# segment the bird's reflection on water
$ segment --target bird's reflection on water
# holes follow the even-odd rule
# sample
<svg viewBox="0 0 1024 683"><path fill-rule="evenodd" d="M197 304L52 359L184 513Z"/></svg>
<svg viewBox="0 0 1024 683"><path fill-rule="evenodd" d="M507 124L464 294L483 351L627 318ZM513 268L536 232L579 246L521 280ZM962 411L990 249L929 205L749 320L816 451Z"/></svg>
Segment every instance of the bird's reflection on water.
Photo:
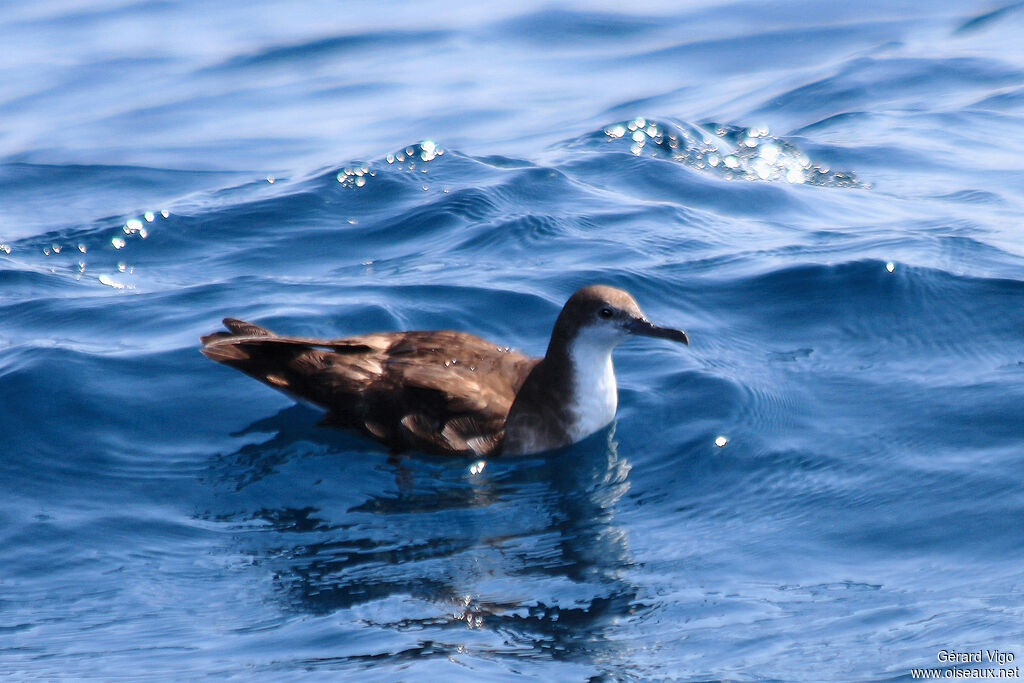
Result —
<svg viewBox="0 0 1024 683"><path fill-rule="evenodd" d="M528 656L539 653L569 660L618 660L623 656L610 632L617 620L646 608L627 574L632 562L626 532L615 523L616 504L629 488L627 459L618 454L613 427L571 448L541 457L494 459L485 463L417 456L389 456L368 451L360 438L331 430L311 428L313 411L297 406L249 426L240 436L273 433L271 438L216 459L210 482L234 501L223 503L230 511L202 515L247 531L236 537L258 565L273 567L276 596L286 612L325 615L359 607L359 619L381 629L420 633L417 647L399 652L350 654L343 657L354 662L382 657L449 656L461 647L457 629L490 630L503 644L496 656ZM246 493L257 483L274 488L273 505ZM295 469L322 486L306 491L290 476ZM248 511L239 511L239 498L247 502ZM280 491L293 486L293 498Z"/></svg>

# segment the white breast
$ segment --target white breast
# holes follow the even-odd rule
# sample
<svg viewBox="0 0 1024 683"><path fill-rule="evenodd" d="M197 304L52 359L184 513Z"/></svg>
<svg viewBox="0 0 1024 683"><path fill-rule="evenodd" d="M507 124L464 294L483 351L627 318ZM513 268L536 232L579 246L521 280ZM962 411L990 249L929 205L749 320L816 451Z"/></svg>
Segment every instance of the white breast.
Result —
<svg viewBox="0 0 1024 683"><path fill-rule="evenodd" d="M570 426L569 435L574 443L598 431L607 425L614 419L617 407L617 387L612 360L612 350L615 346L602 339L593 341L580 339L572 346L570 355L574 368L574 400L571 408L575 418L574 424Z"/></svg>

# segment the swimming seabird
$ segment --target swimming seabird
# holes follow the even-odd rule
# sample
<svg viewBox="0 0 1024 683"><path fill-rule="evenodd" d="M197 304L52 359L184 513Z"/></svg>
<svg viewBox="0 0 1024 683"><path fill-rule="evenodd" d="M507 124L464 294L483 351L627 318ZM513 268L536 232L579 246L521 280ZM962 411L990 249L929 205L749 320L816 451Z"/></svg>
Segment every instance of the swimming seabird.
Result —
<svg viewBox="0 0 1024 683"><path fill-rule="evenodd" d="M611 352L626 337L637 334L689 343L685 331L652 325L629 292L602 284L583 287L570 297L556 320L544 358L532 358L468 333L451 330L384 332L334 339L280 336L258 325L231 318L223 319L226 330L203 336L201 352L212 359L235 368L281 391L326 409L322 424L358 430L398 452L410 449L444 455L487 457L503 454L531 454L566 446L595 433L613 420L617 406L617 388Z"/></svg>

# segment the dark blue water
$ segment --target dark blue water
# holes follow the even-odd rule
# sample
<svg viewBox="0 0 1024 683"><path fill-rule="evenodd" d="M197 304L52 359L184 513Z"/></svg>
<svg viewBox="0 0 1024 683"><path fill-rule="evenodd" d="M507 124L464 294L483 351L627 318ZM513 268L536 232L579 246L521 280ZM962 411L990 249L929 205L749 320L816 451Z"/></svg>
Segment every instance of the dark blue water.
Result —
<svg viewBox="0 0 1024 683"><path fill-rule="evenodd" d="M518 3L150 2L51 0L0 5L0 515L0 672L4 677L194 679L211 675L269 680L618 679L841 681L910 680L910 668L937 666L940 650L1000 649L1024 660L1024 5L966 1L574 3L526 0ZM595 281L629 288L653 320L688 329L692 347L639 339L616 352L621 408L611 429L557 455L472 463L415 455L397 460L362 438L317 427L317 413L199 355L198 338L231 314L292 334L332 336L385 329L462 328L538 355L561 304L575 288Z"/></svg>

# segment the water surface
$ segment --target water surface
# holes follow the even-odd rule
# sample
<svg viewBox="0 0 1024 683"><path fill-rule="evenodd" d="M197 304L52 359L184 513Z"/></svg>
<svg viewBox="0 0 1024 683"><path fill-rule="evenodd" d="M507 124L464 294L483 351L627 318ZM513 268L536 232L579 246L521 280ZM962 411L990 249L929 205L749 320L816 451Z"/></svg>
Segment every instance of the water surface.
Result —
<svg viewBox="0 0 1024 683"><path fill-rule="evenodd" d="M0 534L0 673L16 678L432 679L910 681L910 668L939 666L939 650L1001 649L1024 659L1022 439L1024 294L1024 62L1022 5L971 2L593 3L222 3L53 0L0 7L7 58L0 68ZM366 439L317 427L318 413L198 355L198 339L230 314L298 335L338 336L385 329L460 328L539 355L564 298L591 281L629 288L652 319L688 330L692 346L637 339L616 352L620 410L610 429L555 455L473 463L418 455L395 459Z"/></svg>

